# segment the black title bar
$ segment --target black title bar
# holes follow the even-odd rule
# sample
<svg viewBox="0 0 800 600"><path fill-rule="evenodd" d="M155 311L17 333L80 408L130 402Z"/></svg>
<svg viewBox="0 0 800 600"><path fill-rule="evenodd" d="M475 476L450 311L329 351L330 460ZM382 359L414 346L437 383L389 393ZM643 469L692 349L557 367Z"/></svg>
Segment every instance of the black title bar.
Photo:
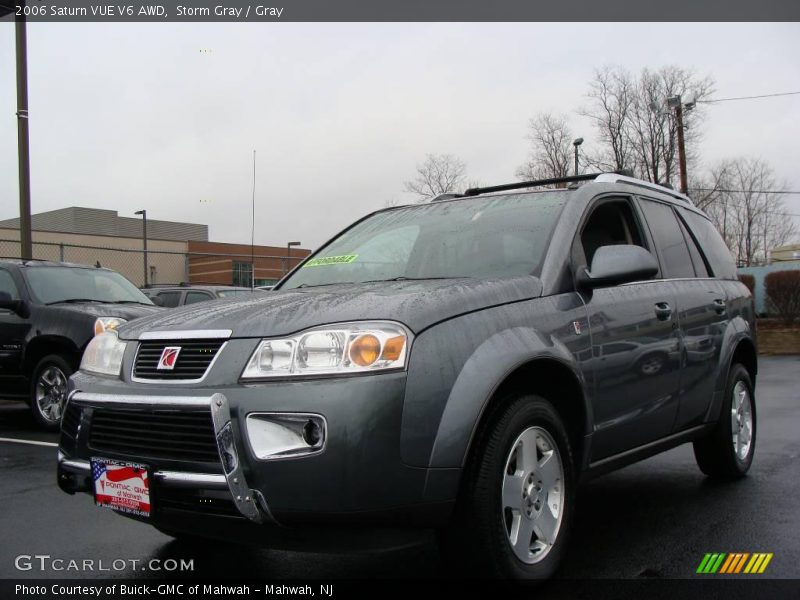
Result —
<svg viewBox="0 0 800 600"><path fill-rule="evenodd" d="M291 0L258 1L186 0L175 2L154 2L107 0L0 0L0 20L7 21L23 17L32 22L362 22L634 22L681 21L685 22L800 21L800 0L673 0L658 2L631 0ZM663 43L680 43L676 40L664 40Z"/></svg>

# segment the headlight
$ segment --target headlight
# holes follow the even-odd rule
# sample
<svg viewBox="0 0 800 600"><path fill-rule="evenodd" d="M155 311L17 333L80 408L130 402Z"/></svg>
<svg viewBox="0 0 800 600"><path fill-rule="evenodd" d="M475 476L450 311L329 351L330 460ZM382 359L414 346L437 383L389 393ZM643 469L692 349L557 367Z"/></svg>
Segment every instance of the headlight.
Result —
<svg viewBox="0 0 800 600"><path fill-rule="evenodd" d="M98 335L104 332L117 330L119 326L127 322L127 320L119 317L98 317L94 324L94 334Z"/></svg>
<svg viewBox="0 0 800 600"><path fill-rule="evenodd" d="M126 344L118 339L116 331L108 331L95 336L89 343L83 355L80 368L85 371L112 376L119 376L121 372L122 360Z"/></svg>
<svg viewBox="0 0 800 600"><path fill-rule="evenodd" d="M332 325L312 329L287 338L263 340L255 350L242 374L242 379L256 379L276 377L355 373L405 368L411 336L404 326L391 322L357 322Z"/></svg>

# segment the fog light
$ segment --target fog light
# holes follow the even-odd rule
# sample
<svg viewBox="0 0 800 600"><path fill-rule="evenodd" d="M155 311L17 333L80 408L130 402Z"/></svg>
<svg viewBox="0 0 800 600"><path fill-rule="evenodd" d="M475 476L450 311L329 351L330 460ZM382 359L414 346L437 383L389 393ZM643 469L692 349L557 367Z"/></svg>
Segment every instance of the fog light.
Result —
<svg viewBox="0 0 800 600"><path fill-rule="evenodd" d="M250 413L246 419L246 427L249 444L254 455L261 460L302 457L323 452L326 441L326 421L321 415L302 413Z"/></svg>
<svg viewBox="0 0 800 600"><path fill-rule="evenodd" d="M319 424L310 418L303 427L303 440L310 446L315 447L319 446L322 440L322 432Z"/></svg>

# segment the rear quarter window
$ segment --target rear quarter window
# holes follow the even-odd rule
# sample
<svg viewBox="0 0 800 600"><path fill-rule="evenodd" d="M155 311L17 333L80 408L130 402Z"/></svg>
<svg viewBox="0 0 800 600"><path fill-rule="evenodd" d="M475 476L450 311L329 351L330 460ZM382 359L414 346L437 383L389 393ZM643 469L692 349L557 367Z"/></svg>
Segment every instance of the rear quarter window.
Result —
<svg viewBox="0 0 800 600"><path fill-rule="evenodd" d="M706 257L715 277L726 279L736 279L736 264L722 237L708 218L692 211L678 207L680 214L689 227L693 235Z"/></svg>
<svg viewBox="0 0 800 600"><path fill-rule="evenodd" d="M664 278L695 278L695 272L688 248L677 219L670 206L662 203L641 199L641 204L649 227L662 258L662 270Z"/></svg>

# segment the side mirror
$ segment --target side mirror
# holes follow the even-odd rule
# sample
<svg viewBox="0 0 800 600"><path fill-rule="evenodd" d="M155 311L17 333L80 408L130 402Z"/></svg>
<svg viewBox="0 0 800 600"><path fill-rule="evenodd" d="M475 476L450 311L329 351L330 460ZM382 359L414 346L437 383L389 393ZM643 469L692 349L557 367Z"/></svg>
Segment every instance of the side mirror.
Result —
<svg viewBox="0 0 800 600"><path fill-rule="evenodd" d="M13 300L9 293L0 291L0 309L3 309L11 311L23 318L27 318L29 316L29 312L24 301L20 300Z"/></svg>
<svg viewBox="0 0 800 600"><path fill-rule="evenodd" d="M658 272L658 264L654 256L644 248L634 245L610 245L599 247L594 254L590 270L583 269L578 275L578 281L580 285L591 288L611 286L639 280L648 279Z"/></svg>
<svg viewBox="0 0 800 600"><path fill-rule="evenodd" d="M156 295L149 298L154 305L162 307L164 306L164 302L163 299Z"/></svg>

